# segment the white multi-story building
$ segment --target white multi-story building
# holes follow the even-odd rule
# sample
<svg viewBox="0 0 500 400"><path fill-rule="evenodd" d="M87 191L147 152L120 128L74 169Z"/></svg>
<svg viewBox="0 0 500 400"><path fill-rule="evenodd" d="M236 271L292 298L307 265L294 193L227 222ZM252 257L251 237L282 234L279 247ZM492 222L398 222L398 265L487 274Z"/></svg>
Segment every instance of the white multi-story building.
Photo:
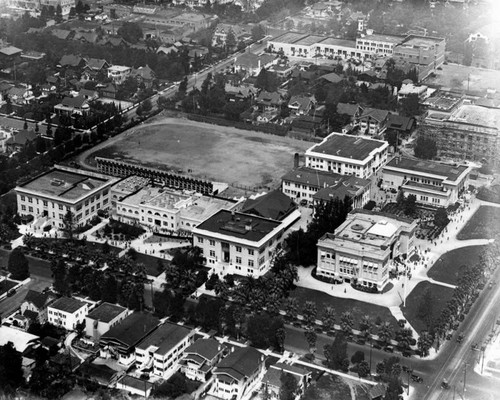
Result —
<svg viewBox="0 0 500 400"><path fill-rule="evenodd" d="M447 207L458 201L461 195L468 187L469 176L472 168L467 166L458 166L440 163L432 161L413 159L396 156L383 168L382 173L384 187L403 190L404 196L415 195L417 202L435 207Z"/></svg>
<svg viewBox="0 0 500 400"><path fill-rule="evenodd" d="M132 71L132 68L127 66L114 65L108 68L108 78L112 79L113 83L118 84L122 84L130 75Z"/></svg>
<svg viewBox="0 0 500 400"><path fill-rule="evenodd" d="M19 215L32 215L36 218L44 218L54 226L63 227L63 220L65 215L69 210L73 214L74 222L79 225L84 225L96 215L98 210L107 210L110 206L110 187L120 179L101 174L60 166L56 166L49 171L42 174L15 188L17 199L17 210Z"/></svg>
<svg viewBox="0 0 500 400"><path fill-rule="evenodd" d="M367 30L366 34L361 34L356 40L356 49L366 55L371 55L392 56L394 51L395 46L399 44L403 41L405 37L396 35L380 34L376 34L371 30Z"/></svg>
<svg viewBox="0 0 500 400"><path fill-rule="evenodd" d="M89 313L86 317L86 336L91 338L95 341L99 340L101 336L107 332L113 327L118 324L130 314L129 310L118 305L104 302Z"/></svg>
<svg viewBox="0 0 500 400"><path fill-rule="evenodd" d="M174 372L178 368L178 364L183 355L183 351L193 342L194 331L182 326L166 322L137 344L135 351L136 355L136 360L139 368L148 368L153 367L153 373L158 376L166 378Z"/></svg>
<svg viewBox="0 0 500 400"><path fill-rule="evenodd" d="M211 196L204 195L190 191L181 191L165 188L147 186L118 201L116 209L119 220L137 223L159 230L174 232L181 231L190 231L195 227L221 209L233 209L238 203L237 201Z"/></svg>
<svg viewBox="0 0 500 400"><path fill-rule="evenodd" d="M379 291L385 287L389 280L389 272L396 267L398 257L402 264L405 258L409 258L414 250L414 234L417 226L416 221L384 213L377 213L362 209L358 209L351 212L344 223L332 233L325 234L317 243L318 256L317 267L317 275L337 281L351 282L369 288L375 288Z"/></svg>
<svg viewBox="0 0 500 400"><path fill-rule="evenodd" d="M183 358L181 361L181 371L185 374L188 379L204 382L208 380L212 373L213 369L223 356L225 348L216 340L212 338L202 338L195 341L195 342L185 349Z"/></svg>
<svg viewBox="0 0 500 400"><path fill-rule="evenodd" d="M291 210L280 220L266 218L249 213L243 213L225 210L220 211L193 229L193 244L201 248L206 265L213 268L219 275L231 274L260 276L265 274L270 268L272 259L278 246L282 243L285 231L300 218L300 213L296 208Z"/></svg>
<svg viewBox="0 0 500 400"><path fill-rule="evenodd" d="M88 303L67 297L63 297L56 300L47 307L48 322L53 325L61 327L67 330L75 330L77 325L85 321L85 318L88 313Z"/></svg>
<svg viewBox="0 0 500 400"><path fill-rule="evenodd" d="M388 143L384 141L337 133L332 133L320 143L313 146L306 151L305 156L305 165L310 168L326 171L331 171L343 175L354 175L357 177L368 179L382 167L386 164L388 155Z"/></svg>

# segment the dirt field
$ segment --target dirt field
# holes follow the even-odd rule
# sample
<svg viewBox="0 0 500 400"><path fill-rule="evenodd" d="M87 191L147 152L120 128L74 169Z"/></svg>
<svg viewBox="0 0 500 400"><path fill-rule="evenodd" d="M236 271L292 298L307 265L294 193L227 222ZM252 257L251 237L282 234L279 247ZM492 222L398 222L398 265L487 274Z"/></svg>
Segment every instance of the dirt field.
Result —
<svg viewBox="0 0 500 400"><path fill-rule="evenodd" d="M177 118L166 118L152 124L133 129L123 134L120 139L108 146L98 150L90 156L119 157L129 161L134 161L154 166L163 165L171 170L189 174L195 177L253 188L258 187L275 187L279 185L281 176L293 167L294 153L302 155L313 143L278 136L201 123Z"/></svg>
<svg viewBox="0 0 500 400"><path fill-rule="evenodd" d="M490 70L455 64L448 64L446 65L442 65L442 70L435 71L437 77L433 78L427 78L424 82L424 84L437 84L456 89L465 89L466 91L469 85L470 90L480 90L493 89L500 90L500 71Z"/></svg>

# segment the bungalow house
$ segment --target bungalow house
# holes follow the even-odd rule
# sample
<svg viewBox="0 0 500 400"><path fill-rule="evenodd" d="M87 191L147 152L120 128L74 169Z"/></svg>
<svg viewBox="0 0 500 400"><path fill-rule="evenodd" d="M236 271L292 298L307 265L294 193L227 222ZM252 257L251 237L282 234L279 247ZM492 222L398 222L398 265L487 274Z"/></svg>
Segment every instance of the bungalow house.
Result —
<svg viewBox="0 0 500 400"><path fill-rule="evenodd" d="M81 115L79 116L87 115L90 111L89 100L80 94L79 96L75 97L66 97L58 104L54 106L54 110L56 114L61 115L73 116L74 115Z"/></svg>
<svg viewBox="0 0 500 400"><path fill-rule="evenodd" d="M148 313L134 312L101 336L99 340L100 352L100 357L107 359L111 357L117 359L119 364L130 366L135 362L136 358L135 347L140 342L156 329L159 323L159 319Z"/></svg>
<svg viewBox="0 0 500 400"><path fill-rule="evenodd" d="M269 92L262 90L259 94L256 99L256 103L260 111L279 111L281 106L284 102L281 96L278 92Z"/></svg>
<svg viewBox="0 0 500 400"><path fill-rule="evenodd" d="M276 56L268 54L257 55L250 52L246 52L242 54L235 58L234 64L234 68L235 72L245 71L248 76L255 76L259 74L262 68L268 69L272 65L277 61Z"/></svg>
<svg viewBox="0 0 500 400"><path fill-rule="evenodd" d="M292 96L288 104L288 107L293 114L298 115L307 115L312 108L314 107L315 103L313 98L300 95Z"/></svg>
<svg viewBox="0 0 500 400"><path fill-rule="evenodd" d="M184 355L180 363L181 365L181 371L185 374L188 379L206 382L216 364L223 358L224 347L219 342L212 338L204 339L203 338L196 341L184 350Z"/></svg>
<svg viewBox="0 0 500 400"><path fill-rule="evenodd" d="M116 98L117 90L116 86L113 84L111 83L106 86L100 89L100 93L101 97L108 98L112 98L112 99Z"/></svg>
<svg viewBox="0 0 500 400"><path fill-rule="evenodd" d="M103 46L120 47L130 47L130 43L129 43L124 39L121 37L106 37L99 42L99 45Z"/></svg>
<svg viewBox="0 0 500 400"><path fill-rule="evenodd" d="M131 76L136 78L139 84L142 83L148 88L151 88L156 78L156 75L154 71L147 65L143 67L142 66L136 69L132 69Z"/></svg>
<svg viewBox="0 0 500 400"><path fill-rule="evenodd" d="M324 82L325 81L329 83L337 84L338 83L344 80L344 78L334 72L332 72L324 75L320 76L319 80Z"/></svg>
<svg viewBox="0 0 500 400"><path fill-rule="evenodd" d="M277 363L272 365L271 365L265 374L262 380L261 391L268 393L270 399L280 399L280 392L282 384L281 377L282 379L282 374L289 374L296 380L297 386L296 395L300 395L303 394L312 377L311 371L295 366L282 363Z"/></svg>
<svg viewBox="0 0 500 400"><path fill-rule="evenodd" d="M29 290L20 306L20 313L33 319L34 317L40 324L44 324L47 320L47 306L57 297L51 292L38 292L33 290Z"/></svg>
<svg viewBox="0 0 500 400"><path fill-rule="evenodd" d="M224 400L234 399L232 398L240 399L249 394L260 386L260 380L264 374L265 368L265 356L253 347L248 346L231 350L230 354L219 362L215 368L213 373L214 377L213 383L209 390L209 394Z"/></svg>
<svg viewBox="0 0 500 400"><path fill-rule="evenodd" d="M110 65L106 60L102 59L90 58L86 60L86 64L83 71L82 78L86 80L96 80L100 74L104 74L102 75L105 76L106 72Z"/></svg>
<svg viewBox="0 0 500 400"><path fill-rule="evenodd" d="M188 51L188 56L190 60L191 64L192 63L197 59L201 60L205 58L209 53L209 49L203 46L194 46L196 47L191 47Z"/></svg>
<svg viewBox="0 0 500 400"><path fill-rule="evenodd" d="M306 13L306 16L316 19L321 19L330 18L334 16L334 13L333 13L331 4L330 4L326 2L320 2L313 4Z"/></svg>
<svg viewBox="0 0 500 400"><path fill-rule="evenodd" d="M146 398L149 397L154 386L154 384L146 380L140 379L129 375L125 375L116 382L116 388L123 390L131 394Z"/></svg>
<svg viewBox="0 0 500 400"><path fill-rule="evenodd" d="M84 59L82 57L74 55L65 55L59 60L59 65L64 68L64 67L68 67L75 68L79 69L84 67L86 63Z"/></svg>
<svg viewBox="0 0 500 400"><path fill-rule="evenodd" d="M389 114L387 120L387 124L386 124L388 132L395 132L399 134L403 137L408 135L415 129L416 125L416 119L413 117L407 117L394 114Z"/></svg>
<svg viewBox="0 0 500 400"><path fill-rule="evenodd" d="M252 86L246 86L248 85L243 86L239 85L240 86L234 86L229 83L225 83L225 90L226 96L229 101L233 102L242 101L253 98L256 93L256 89Z"/></svg>
<svg viewBox="0 0 500 400"><path fill-rule="evenodd" d="M296 132L307 134L314 135L317 130L322 128L324 125L322 117L318 116L310 115L300 115L292 121L291 126L292 130Z"/></svg>
<svg viewBox="0 0 500 400"><path fill-rule="evenodd" d="M343 103L338 103L337 106L337 113L340 114L345 114L350 116L351 118L351 122L355 121L357 117L358 117L362 114L363 110L364 109L357 104Z"/></svg>
<svg viewBox="0 0 500 400"><path fill-rule="evenodd" d="M236 44L240 38L246 33L247 33L244 29L237 25L231 25L223 23L219 23L216 28L213 35L212 40L212 45L221 47L225 46L228 35L231 31L234 36Z"/></svg>
<svg viewBox="0 0 500 400"><path fill-rule="evenodd" d="M168 55L172 53L176 53L179 51L177 47L173 45L170 45L166 46L159 46L156 52L158 54Z"/></svg>
<svg viewBox="0 0 500 400"><path fill-rule="evenodd" d="M374 136L381 134L386 130L387 119L390 114L390 112L386 110L377 109L373 108L366 108L362 110L360 115L355 118L355 121L359 126L362 133L367 135Z"/></svg>
<svg viewBox="0 0 500 400"><path fill-rule="evenodd" d="M70 30L57 29L53 29L50 33L57 38L63 40L69 40L74 36L74 32Z"/></svg>
<svg viewBox="0 0 500 400"><path fill-rule="evenodd" d="M99 38L99 34L95 32L76 32L74 38L73 36L73 40L82 42L87 43L96 44Z"/></svg>
<svg viewBox="0 0 500 400"><path fill-rule="evenodd" d="M7 139L5 143L6 150L7 154L11 154L15 152L21 151L30 143L34 142L38 136L34 130L25 130L23 129L13 136Z"/></svg>
<svg viewBox="0 0 500 400"><path fill-rule="evenodd" d="M16 86L9 89L7 93L12 104L23 105L29 104L34 98L34 97L31 85L25 86Z"/></svg>
<svg viewBox="0 0 500 400"><path fill-rule="evenodd" d="M85 88L81 89L80 90L78 94L79 97L83 97L89 101L97 100L95 99L99 98L99 94L97 90L95 90L83 89Z"/></svg>
<svg viewBox="0 0 500 400"><path fill-rule="evenodd" d="M6 97L7 97L10 90L10 89L14 87L15 86L7 82L3 81L4 82L0 82L0 103L3 102Z"/></svg>

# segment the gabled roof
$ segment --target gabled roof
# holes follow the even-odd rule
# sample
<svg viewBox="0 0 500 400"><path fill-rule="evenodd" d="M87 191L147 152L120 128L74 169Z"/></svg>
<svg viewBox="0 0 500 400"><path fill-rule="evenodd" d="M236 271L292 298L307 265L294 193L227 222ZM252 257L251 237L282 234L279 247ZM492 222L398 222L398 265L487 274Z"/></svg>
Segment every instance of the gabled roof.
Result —
<svg viewBox="0 0 500 400"><path fill-rule="evenodd" d="M320 76L319 80L320 79L323 79L331 83L336 83L341 82L344 78L333 72Z"/></svg>
<svg viewBox="0 0 500 400"><path fill-rule="evenodd" d="M287 196L279 190L275 190L254 199L248 199L242 206L241 212L275 220L280 221L284 218L291 212L297 208L297 205Z"/></svg>
<svg viewBox="0 0 500 400"><path fill-rule="evenodd" d="M50 33L60 39L66 40L72 33L72 31L68 30L57 29L53 29Z"/></svg>
<svg viewBox="0 0 500 400"><path fill-rule="evenodd" d="M289 102L289 106L295 106L295 105L302 109L306 110L310 107L313 102L313 101L310 97L299 95L295 95L297 96L292 96Z"/></svg>
<svg viewBox="0 0 500 400"><path fill-rule="evenodd" d="M14 55L19 54L22 52L22 49L17 48L13 46L9 46L0 49L0 53L5 55L10 56Z"/></svg>
<svg viewBox="0 0 500 400"><path fill-rule="evenodd" d="M353 176L346 176L341 179L341 181L332 186L321 189L313 195L313 199L316 200L330 201L337 198L343 200L345 197L352 198L356 196L360 190L370 185L371 181L367 179L360 178Z"/></svg>
<svg viewBox="0 0 500 400"><path fill-rule="evenodd" d="M86 67L87 67L93 70L100 70L109 66L108 62L106 60L102 59L100 59L90 58L86 60Z"/></svg>
<svg viewBox="0 0 500 400"><path fill-rule="evenodd" d="M390 112L386 110L377 109L373 108L364 108L359 118L361 119L368 118L373 119L379 122L383 122L388 116Z"/></svg>
<svg viewBox="0 0 500 400"><path fill-rule="evenodd" d="M235 65L238 65L243 67L252 68L264 67L271 62L277 58L273 55L267 54L257 55L250 52L246 52L237 57L235 61Z"/></svg>
<svg viewBox="0 0 500 400"><path fill-rule="evenodd" d="M61 104L66 107L77 108L81 108L87 103L87 99L81 95L80 95L76 97L66 97L62 100Z"/></svg>
<svg viewBox="0 0 500 400"><path fill-rule="evenodd" d="M363 109L357 104L342 103L338 103L337 106L337 113L342 114L346 114L352 117L354 117L358 111L358 110L362 111Z"/></svg>
<svg viewBox="0 0 500 400"><path fill-rule="evenodd" d="M389 114L388 118L387 119L387 128L389 129L393 129L403 131L410 131L415 123L415 118L411 117L407 117L394 114Z"/></svg>
<svg viewBox="0 0 500 400"><path fill-rule="evenodd" d="M41 309L43 308L52 297L52 296L49 292L43 293L32 290L29 290L26 295L23 302L27 302L33 304L36 308Z"/></svg>
<svg viewBox="0 0 500 400"><path fill-rule="evenodd" d="M79 90L78 96L81 97L88 98L92 98L98 96L98 94L97 90L91 90L83 88Z"/></svg>
<svg viewBox="0 0 500 400"><path fill-rule="evenodd" d="M149 313L134 312L134 313L125 318L121 323L115 326L103 335L101 336L100 343L113 342L118 342L128 347L132 347L139 341L150 333L154 329L156 328L159 322L158 318Z"/></svg>
<svg viewBox="0 0 500 400"><path fill-rule="evenodd" d="M90 43L96 43L99 36L97 33L93 32L77 32L74 37L73 40L79 40L84 41Z"/></svg>
<svg viewBox="0 0 500 400"><path fill-rule="evenodd" d="M33 130L27 130L23 129L13 136L8 139L7 138L6 145L14 144L23 146L32 141L36 139L37 135L37 133Z"/></svg>
<svg viewBox="0 0 500 400"><path fill-rule="evenodd" d="M66 66L77 67L82 63L83 59L79 56L73 55L69 54L71 55L64 55L58 63L62 66Z"/></svg>
<svg viewBox="0 0 500 400"><path fill-rule="evenodd" d="M207 339L201 338L196 341L184 350L184 354L188 355L192 354L203 358L204 359L209 361L215 358L222 350L221 346L217 340L211 338Z"/></svg>
<svg viewBox="0 0 500 400"><path fill-rule="evenodd" d="M147 65L146 66L142 66L136 69L132 69L131 75L136 77L140 77L145 80L151 80L155 79L156 76L153 70Z"/></svg>
<svg viewBox="0 0 500 400"><path fill-rule="evenodd" d="M154 353L156 354L165 355L169 353L173 348L191 334L191 330L185 327L175 324L167 322L159 327L149 335L142 340L136 347L139 349L146 350L151 346L158 348Z"/></svg>
<svg viewBox="0 0 500 400"><path fill-rule="evenodd" d="M84 307L87 304L83 302L72 298L66 297L61 297L53 302L49 307L53 309L69 313L73 313Z"/></svg>
<svg viewBox="0 0 500 400"><path fill-rule="evenodd" d="M18 352L22 353L27 350L28 347L39 342L39 336L34 335L11 327L5 326L0 326L0 347L10 342L12 343L14 347Z"/></svg>
<svg viewBox="0 0 500 400"><path fill-rule="evenodd" d="M264 356L259 351L252 347L247 346L247 347L238 348L222 360L215 369L214 374L219 375L223 374L228 375L234 379L239 381L252 376L260 367L264 361Z"/></svg>
<svg viewBox="0 0 500 400"><path fill-rule="evenodd" d="M256 100L258 102L268 103L272 105L278 105L282 103L281 95L277 92L268 92L264 90L262 90L259 94Z"/></svg>

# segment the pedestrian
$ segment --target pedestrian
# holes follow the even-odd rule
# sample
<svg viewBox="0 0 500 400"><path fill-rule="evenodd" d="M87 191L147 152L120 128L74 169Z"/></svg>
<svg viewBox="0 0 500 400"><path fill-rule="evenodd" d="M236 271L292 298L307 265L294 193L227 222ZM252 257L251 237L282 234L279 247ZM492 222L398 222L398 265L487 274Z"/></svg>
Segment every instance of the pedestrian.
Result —
<svg viewBox="0 0 500 400"><path fill-rule="evenodd" d="M344 293L346 293L346 288L344 288Z"/></svg>

